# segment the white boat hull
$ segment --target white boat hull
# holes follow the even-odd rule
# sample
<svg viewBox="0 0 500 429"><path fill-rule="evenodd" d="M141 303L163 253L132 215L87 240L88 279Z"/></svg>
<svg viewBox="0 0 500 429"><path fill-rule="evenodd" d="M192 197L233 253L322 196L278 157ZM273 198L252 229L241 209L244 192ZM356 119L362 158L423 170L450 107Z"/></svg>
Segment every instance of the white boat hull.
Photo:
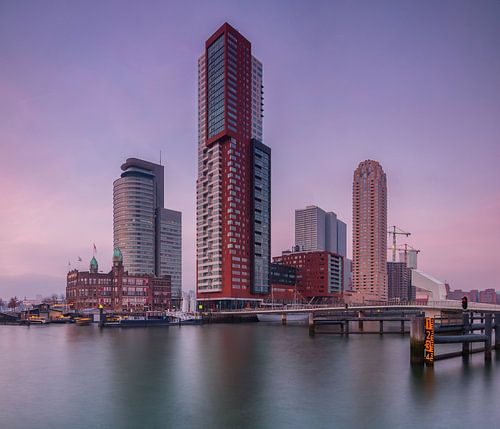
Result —
<svg viewBox="0 0 500 429"><path fill-rule="evenodd" d="M281 323L282 317L282 313L258 313L257 316L259 322L277 323ZM287 313L286 318L287 323L298 323L307 322L309 317L309 313Z"/></svg>

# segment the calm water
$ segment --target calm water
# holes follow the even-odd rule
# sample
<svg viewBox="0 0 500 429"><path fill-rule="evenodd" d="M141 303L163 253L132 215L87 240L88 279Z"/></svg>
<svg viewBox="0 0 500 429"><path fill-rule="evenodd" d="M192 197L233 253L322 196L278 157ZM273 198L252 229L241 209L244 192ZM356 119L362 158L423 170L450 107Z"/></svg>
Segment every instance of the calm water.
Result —
<svg viewBox="0 0 500 429"><path fill-rule="evenodd" d="M437 363L434 371L412 371L408 366L409 339L398 335L341 337L325 335L310 338L305 327L255 324L190 327L109 329L101 331L96 326L80 327L72 325L28 327L0 325L0 428L308 428L462 428L497 427L500 416L500 363L495 356L492 365L484 365L483 355L476 355L467 366L459 358Z"/></svg>

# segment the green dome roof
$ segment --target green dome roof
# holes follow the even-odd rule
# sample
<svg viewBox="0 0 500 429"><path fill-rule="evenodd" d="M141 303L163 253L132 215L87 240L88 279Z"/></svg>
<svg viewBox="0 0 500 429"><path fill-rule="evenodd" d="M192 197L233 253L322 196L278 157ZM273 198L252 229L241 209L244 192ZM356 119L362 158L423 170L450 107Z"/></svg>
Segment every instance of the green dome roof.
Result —
<svg viewBox="0 0 500 429"><path fill-rule="evenodd" d="M122 262L123 258L121 251L119 248L115 248L113 254L113 261L116 260Z"/></svg>
<svg viewBox="0 0 500 429"><path fill-rule="evenodd" d="M98 263L96 259L94 258L96 257L93 257L90 262L90 266L93 267L98 267Z"/></svg>

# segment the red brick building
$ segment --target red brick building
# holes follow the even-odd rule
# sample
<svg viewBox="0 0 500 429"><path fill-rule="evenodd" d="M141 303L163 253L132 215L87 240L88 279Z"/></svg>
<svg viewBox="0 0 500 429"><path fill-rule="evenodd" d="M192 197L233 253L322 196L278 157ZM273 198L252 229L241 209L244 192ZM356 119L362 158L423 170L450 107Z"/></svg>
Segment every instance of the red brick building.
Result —
<svg viewBox="0 0 500 429"><path fill-rule="evenodd" d="M305 300L340 297L344 289L343 278L343 257L334 253L326 251L311 251L307 252L285 252L280 256L272 258L274 263L296 268L296 283L297 293L301 295ZM271 285L277 287L279 285Z"/></svg>
<svg viewBox="0 0 500 429"><path fill-rule="evenodd" d="M89 271L83 271L73 270L68 272L67 279L66 296L68 303L78 310L90 308L97 308L101 303L105 310L120 312L152 310L165 310L171 308L171 281L170 276L156 277L149 275L130 275L124 270L122 255L119 249L115 249L113 257L113 269L108 273L99 273L97 260L92 258Z"/></svg>
<svg viewBox="0 0 500 429"><path fill-rule="evenodd" d="M486 289L482 291L479 291L479 302L482 303L496 304L497 302L497 294L495 289Z"/></svg>
<svg viewBox="0 0 500 429"><path fill-rule="evenodd" d="M447 295L447 299L457 300L461 300L463 297L467 297L469 302L478 302L483 303L496 304L500 303L499 296L495 289L490 288L480 291L478 290L464 291L460 289L456 290L449 290Z"/></svg>

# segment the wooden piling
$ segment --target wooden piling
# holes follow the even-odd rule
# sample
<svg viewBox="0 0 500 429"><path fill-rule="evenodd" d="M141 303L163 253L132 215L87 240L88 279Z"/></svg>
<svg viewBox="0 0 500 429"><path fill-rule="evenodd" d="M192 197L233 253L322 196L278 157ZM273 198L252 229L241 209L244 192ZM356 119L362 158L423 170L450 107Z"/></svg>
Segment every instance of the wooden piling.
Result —
<svg viewBox="0 0 500 429"><path fill-rule="evenodd" d="M402 319L401 320L401 329L400 331L403 336L405 332L405 316L404 311L401 315Z"/></svg>
<svg viewBox="0 0 500 429"><path fill-rule="evenodd" d="M424 353L425 331L425 323L423 315L415 315L411 316L410 325L410 361L411 365L418 365L423 366L424 362Z"/></svg>
<svg viewBox="0 0 500 429"><path fill-rule="evenodd" d="M485 361L491 361L492 353L492 315L493 314L489 313L485 315L485 331L484 329L485 334L488 338L485 343Z"/></svg>
<svg viewBox="0 0 500 429"><path fill-rule="evenodd" d="M384 330L383 332L383 320L380 320L379 323L379 334L383 334Z"/></svg>
<svg viewBox="0 0 500 429"><path fill-rule="evenodd" d="M281 317L281 321L282 325L286 325L287 321L287 315L286 313L282 313Z"/></svg>
<svg viewBox="0 0 500 429"><path fill-rule="evenodd" d="M345 325L344 333L347 337L349 334L349 320L346 318L344 321L344 327Z"/></svg>
<svg viewBox="0 0 500 429"><path fill-rule="evenodd" d="M358 328L359 332L363 332L363 320L361 319L362 315L362 314L361 310L358 314L359 321L358 322Z"/></svg>
<svg viewBox="0 0 500 429"><path fill-rule="evenodd" d="M309 334L311 337L315 336L314 316L313 312L310 312L309 315L308 324L309 322Z"/></svg>
<svg viewBox="0 0 500 429"><path fill-rule="evenodd" d="M99 305L99 321L98 325L100 329L101 328L104 327L105 319L105 317L103 307L102 305Z"/></svg>
<svg viewBox="0 0 500 429"><path fill-rule="evenodd" d="M495 313L494 318L495 339L495 348L496 350L500 350L500 313Z"/></svg>
<svg viewBox="0 0 500 429"><path fill-rule="evenodd" d="M470 317L469 313L464 312L462 318L463 316L463 334L465 335L470 333ZM465 341L462 344L462 355L464 359L468 359L469 358L470 350L470 343Z"/></svg>

